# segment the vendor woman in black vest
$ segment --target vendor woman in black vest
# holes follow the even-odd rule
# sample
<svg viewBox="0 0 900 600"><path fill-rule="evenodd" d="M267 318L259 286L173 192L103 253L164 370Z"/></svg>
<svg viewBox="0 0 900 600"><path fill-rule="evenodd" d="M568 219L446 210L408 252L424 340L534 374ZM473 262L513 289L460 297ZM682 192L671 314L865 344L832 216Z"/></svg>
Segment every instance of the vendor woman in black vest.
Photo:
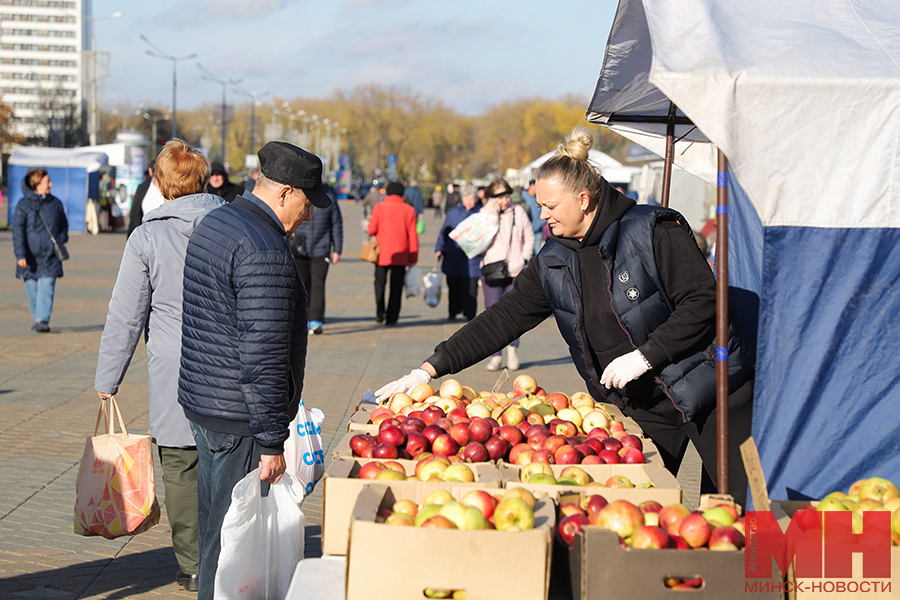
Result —
<svg viewBox="0 0 900 600"><path fill-rule="evenodd" d="M642 427L659 448L668 470L677 473L690 439L704 462L701 493L716 492L716 281L683 216L660 206L637 205L602 178L587 159L594 139L589 129L576 129L553 157L535 172L537 201L553 235L499 301L439 345L419 369L375 392L380 400L435 378L459 372L491 355L554 315L577 369L594 399L616 404ZM750 434L753 390L752 350L743 344L734 325L729 330L729 490L738 502L745 503L747 484L738 447Z"/></svg>

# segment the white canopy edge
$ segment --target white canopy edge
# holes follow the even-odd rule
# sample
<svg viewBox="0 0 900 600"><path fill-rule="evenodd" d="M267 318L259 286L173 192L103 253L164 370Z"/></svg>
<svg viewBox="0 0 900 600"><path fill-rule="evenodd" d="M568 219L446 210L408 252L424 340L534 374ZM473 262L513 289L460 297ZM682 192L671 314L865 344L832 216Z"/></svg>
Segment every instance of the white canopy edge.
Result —
<svg viewBox="0 0 900 600"><path fill-rule="evenodd" d="M87 152L76 149L35 147L18 147L10 157L9 164L22 166L49 167L77 167L84 168L89 172L93 172L108 164L108 158L106 154L101 152Z"/></svg>
<svg viewBox="0 0 900 600"><path fill-rule="evenodd" d="M893 0L755 0L749 3L743 0L621 0L589 118L598 122L608 121L610 113L667 115L669 98L699 129L689 137L706 138L726 153L731 167L766 226L900 228L900 14ZM676 145L675 163L707 181L714 181L715 153L707 144L682 142ZM665 153L665 125L644 123L608 123L612 129L658 153ZM678 126L676 138L690 129Z"/></svg>

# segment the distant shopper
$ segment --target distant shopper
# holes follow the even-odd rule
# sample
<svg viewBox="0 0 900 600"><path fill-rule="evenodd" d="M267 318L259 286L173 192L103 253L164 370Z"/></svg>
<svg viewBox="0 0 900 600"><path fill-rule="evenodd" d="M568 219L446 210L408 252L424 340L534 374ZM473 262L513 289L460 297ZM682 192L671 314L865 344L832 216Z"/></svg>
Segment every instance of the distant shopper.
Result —
<svg viewBox="0 0 900 600"><path fill-rule="evenodd" d="M545 223L540 217L540 208L536 201L535 183L535 179L530 180L526 189L522 190L521 196L530 213L530 217L535 240L534 251L535 257L539 252L544 240L543 229Z"/></svg>
<svg viewBox="0 0 900 600"><path fill-rule="evenodd" d="M24 280L30 308L34 322L32 329L40 333L50 333L49 323L54 299L56 279L63 276L63 267L54 249L53 238L59 244L68 243L68 223L62 202L50 193L52 184L46 169L32 168L27 171L22 184L23 197L16 206L13 223L13 238L14 250L17 261L16 277Z"/></svg>
<svg viewBox="0 0 900 600"><path fill-rule="evenodd" d="M432 194L431 199L431 204L435 211L435 217L440 217L444 216L444 194L440 185L436 187Z"/></svg>
<svg viewBox="0 0 900 600"><path fill-rule="evenodd" d="M224 165L218 161L211 162L211 174L207 188L207 192L221 197L230 203L243 191L241 186L233 183L229 180L229 177Z"/></svg>
<svg viewBox="0 0 900 600"><path fill-rule="evenodd" d="M180 139L168 141L158 156L156 177L165 203L144 215L143 222L128 239L109 306L109 311L101 339L94 386L102 400L117 393L135 350L144 332L148 358L150 430L163 471L167 510L174 552L179 565L176 582L189 591L197 591L199 566L197 489L198 485L198 453L188 420L177 400L181 348L183 277L186 250L192 232L209 211L225 204L219 196L203 193L209 176L209 164L203 155Z"/></svg>
<svg viewBox="0 0 900 600"><path fill-rule="evenodd" d="M368 217L372 212L374 206L380 202L383 198L378 184L373 184L364 198L362 202L363 206L364 216Z"/></svg>
<svg viewBox="0 0 900 600"><path fill-rule="evenodd" d="M424 202L422 194L418 187L418 180L412 179L405 191L403 197L406 202L413 207L417 218L424 213Z"/></svg>
<svg viewBox="0 0 900 600"><path fill-rule="evenodd" d="M385 199L374 207L368 226L369 235L375 236L379 247L379 254L375 269L376 322L391 326L396 325L399 317L406 267L418 263L418 235L416 231L416 218L414 209L403 201L404 186L398 181L390 181L386 187L387 195ZM385 288L389 278L390 288L388 303L385 310Z"/></svg>
<svg viewBox="0 0 900 600"><path fill-rule="evenodd" d="M481 256L469 258L453 239L449 237L450 232L466 218L478 213L481 207L474 186L469 185L462 189L462 204L449 210L435 243L435 259L442 260L441 268L447 279L449 307L448 321L455 321L458 314L462 314L469 322L477 315L477 301L479 274Z"/></svg>
<svg viewBox="0 0 900 600"><path fill-rule="evenodd" d="M511 203L512 188L505 180L497 178L485 188L486 205L481 209L481 213L493 213L499 217L500 229L482 257L482 274L481 279L484 298L484 305L486 309L496 303L501 296L512 289L514 279L524 268L533 255L534 243L530 219L522 207ZM484 271L485 265L495 264L501 261L506 263L509 278L492 284L485 278ZM511 372L519 369L519 359L517 353L520 339L516 338L507 345L507 367ZM488 371L498 371L502 364L502 352L496 351L486 366Z"/></svg>
<svg viewBox="0 0 900 600"><path fill-rule="evenodd" d="M343 223L340 209L333 188L323 183L322 188L332 200L332 204L326 208L318 208L312 207L310 220L302 223L294 233L288 237L288 243L307 292L308 302L308 332L314 334L323 334L325 321L326 279L330 264L337 264L341 258L343 243Z"/></svg>
<svg viewBox="0 0 900 600"><path fill-rule="evenodd" d="M130 218L128 236L143 222L143 215L161 206L165 200L155 180L153 167L148 167L145 180L138 186L132 199L130 214Z"/></svg>
<svg viewBox="0 0 900 600"><path fill-rule="evenodd" d="M453 183L449 183L447 186L447 192L444 205L444 214L446 215L449 210L461 203L461 198L457 186Z"/></svg>

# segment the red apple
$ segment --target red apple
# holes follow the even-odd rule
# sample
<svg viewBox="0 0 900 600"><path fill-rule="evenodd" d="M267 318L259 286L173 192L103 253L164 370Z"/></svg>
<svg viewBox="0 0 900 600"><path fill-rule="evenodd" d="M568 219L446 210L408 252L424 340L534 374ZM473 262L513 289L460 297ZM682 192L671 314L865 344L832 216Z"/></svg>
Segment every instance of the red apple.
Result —
<svg viewBox="0 0 900 600"><path fill-rule="evenodd" d="M708 541L709 549L714 551L721 550L740 550L744 545L744 538L743 534L732 526L720 526L711 531Z"/></svg>
<svg viewBox="0 0 900 600"><path fill-rule="evenodd" d="M513 464L518 464L518 456L526 450L528 450L531 454L528 455L530 461L530 457L534 451L528 444L524 443L520 443L515 445L511 448L509 452L508 461Z"/></svg>
<svg viewBox="0 0 900 600"><path fill-rule="evenodd" d="M555 464L579 464L582 458L574 447L567 445L559 447L554 455Z"/></svg>
<svg viewBox="0 0 900 600"><path fill-rule="evenodd" d="M391 425L381 429L377 438L379 443L389 443L398 448L403 446L406 441L406 435L399 427Z"/></svg>
<svg viewBox="0 0 900 600"><path fill-rule="evenodd" d="M537 451L542 449L545 441L550 437L544 433L536 433L528 437L527 444Z"/></svg>
<svg viewBox="0 0 900 600"><path fill-rule="evenodd" d="M445 433L441 428L433 424L425 427L421 433L426 437L430 444L433 444L434 440L439 436Z"/></svg>
<svg viewBox="0 0 900 600"><path fill-rule="evenodd" d="M604 447L608 450L618 453L622 446L621 442L614 438L607 438L603 440Z"/></svg>
<svg viewBox="0 0 900 600"><path fill-rule="evenodd" d="M454 529L458 528L446 517L441 515L436 515L427 519L421 523L420 527L428 529L430 528L441 529Z"/></svg>
<svg viewBox="0 0 900 600"><path fill-rule="evenodd" d="M670 542L668 534L661 527L644 525L633 534L631 546L636 549L663 549L668 547Z"/></svg>
<svg viewBox="0 0 900 600"><path fill-rule="evenodd" d="M372 454L375 446L375 442L371 442L363 447L360 453L360 457L369 459L374 458Z"/></svg>
<svg viewBox="0 0 900 600"><path fill-rule="evenodd" d="M493 434L493 428L491 424L488 420L480 418L476 418L468 425L470 441L478 442L484 444Z"/></svg>
<svg viewBox="0 0 900 600"><path fill-rule="evenodd" d="M582 508L576 503L572 502L569 503L561 504L559 508L559 512L564 516L569 516L575 514L581 514L587 516L586 510Z"/></svg>
<svg viewBox="0 0 900 600"><path fill-rule="evenodd" d="M576 533L582 531L583 526L589 524L588 518L582 514L573 514L563 518L559 523L557 531L561 540L569 546L574 546L574 537Z"/></svg>
<svg viewBox="0 0 900 600"><path fill-rule="evenodd" d="M706 545L710 537L711 531L710 525L699 511L695 511L684 518L679 527L678 534L685 542L693 548L698 548Z"/></svg>
<svg viewBox="0 0 900 600"><path fill-rule="evenodd" d="M646 460L644 455L641 451L631 447L625 447L620 454L621 455L622 463L629 464L644 464Z"/></svg>
<svg viewBox="0 0 900 600"><path fill-rule="evenodd" d="M598 454L606 449L601 440L597 438L593 438L589 436L584 442L584 444L589 446L593 449L594 453Z"/></svg>
<svg viewBox="0 0 900 600"><path fill-rule="evenodd" d="M407 440L404 448L409 455L413 458L417 457L421 454L429 449L430 443L426 437L420 433L412 431L407 434Z"/></svg>
<svg viewBox="0 0 900 600"><path fill-rule="evenodd" d="M541 449L547 450L555 454L557 450L561 447L566 445L566 441L564 437L557 435L551 435L545 440Z"/></svg>
<svg viewBox="0 0 900 600"><path fill-rule="evenodd" d="M605 449L598 453L598 457L604 461L604 464L617 464L621 463L621 459L615 451Z"/></svg>
<svg viewBox="0 0 900 600"><path fill-rule="evenodd" d="M622 445L634 448L640 451L643 451L643 443L641 439L637 435L629 434L619 439L619 441Z"/></svg>
<svg viewBox="0 0 900 600"><path fill-rule="evenodd" d="M558 411L569 407L569 399L565 394L558 392L546 396L546 401L553 406L554 410Z"/></svg>
<svg viewBox="0 0 900 600"><path fill-rule="evenodd" d="M504 439L498 435L494 435L484 444L492 460L498 460L506 456L510 449L509 443Z"/></svg>
<svg viewBox="0 0 900 600"><path fill-rule="evenodd" d="M617 489L626 489L634 487L633 483L626 477L621 475L614 475L607 479L604 483L605 487Z"/></svg>
<svg viewBox="0 0 900 600"><path fill-rule="evenodd" d="M609 431L604 428L594 428L588 432L588 438L595 438L602 441L610 437Z"/></svg>
<svg viewBox="0 0 900 600"><path fill-rule="evenodd" d="M376 475L385 468L380 462L368 462L360 468L359 475L359 479L367 479L374 480Z"/></svg>
<svg viewBox="0 0 900 600"><path fill-rule="evenodd" d="M685 517L690 514L690 510L684 504L676 503L664 507L659 513L659 526L666 530L672 536L674 526L674 535L677 535L678 528Z"/></svg>
<svg viewBox="0 0 900 600"><path fill-rule="evenodd" d="M534 393L538 387L535 378L527 374L523 374L516 377L513 383L513 390L516 396L521 395Z"/></svg>
<svg viewBox="0 0 900 600"><path fill-rule="evenodd" d="M515 426L519 431L523 433L523 437L529 427L533 426L532 425L523 419L523 421ZM501 417L501 421L502 423L502 419Z"/></svg>
<svg viewBox="0 0 900 600"><path fill-rule="evenodd" d="M603 460L597 455L586 455L582 460L580 464L585 465L594 465L605 464Z"/></svg>
<svg viewBox="0 0 900 600"><path fill-rule="evenodd" d="M515 427L504 425L499 428L499 435L509 443L511 447L521 443L525 439L523 433Z"/></svg>
<svg viewBox="0 0 900 600"><path fill-rule="evenodd" d="M394 459L398 458L398 451L397 447L390 443L386 442L382 442L377 444L376 444L372 451L373 458L384 459Z"/></svg>
<svg viewBox="0 0 900 600"><path fill-rule="evenodd" d="M549 451L545 450L536 450L531 457L531 462L539 462L549 464L555 464L555 458Z"/></svg>
<svg viewBox="0 0 900 600"><path fill-rule="evenodd" d="M465 420L468 421L468 416L464 408L457 407L452 409L447 413L446 417L450 419L453 424L458 423Z"/></svg>
<svg viewBox="0 0 900 600"><path fill-rule="evenodd" d="M638 505L642 512L646 513L651 512L660 513L663 507L659 502L652 500L646 500Z"/></svg>
<svg viewBox="0 0 900 600"><path fill-rule="evenodd" d="M682 550L688 550L692 549L679 535L670 535L670 546L668 547Z"/></svg>
<svg viewBox="0 0 900 600"><path fill-rule="evenodd" d="M528 425L530 426L524 432L525 437L528 438L534 435L538 434L542 434L549 437L550 433L548 427L543 424Z"/></svg>
<svg viewBox="0 0 900 600"><path fill-rule="evenodd" d="M554 431L555 434L560 435L564 437L571 437L575 436L578 432L578 428L575 424L570 421L562 421L556 425Z"/></svg>
<svg viewBox="0 0 900 600"><path fill-rule="evenodd" d="M444 413L442 409L434 406L429 406L422 411L421 419L426 425L431 425L435 423L438 419L444 417Z"/></svg>
<svg viewBox="0 0 900 600"><path fill-rule="evenodd" d="M360 434L352 436L349 443L353 454L358 456L363 447L366 445L374 443L375 439L373 436L366 434Z"/></svg>
<svg viewBox="0 0 900 600"><path fill-rule="evenodd" d="M484 445L478 442L470 442L465 446L464 453L465 460L469 462L486 462L490 459L490 455Z"/></svg>
<svg viewBox="0 0 900 600"><path fill-rule="evenodd" d="M631 536L644 524L644 516L638 507L625 500L616 500L592 515L590 519L591 524L597 525L613 531L624 538Z"/></svg>
<svg viewBox="0 0 900 600"><path fill-rule="evenodd" d="M446 417L442 417L433 423L440 428L446 433L449 433L450 429L454 423L450 419Z"/></svg>
<svg viewBox="0 0 900 600"><path fill-rule="evenodd" d="M470 442L469 424L465 423L455 423L450 429L449 434L460 447L463 447Z"/></svg>
<svg viewBox="0 0 900 600"><path fill-rule="evenodd" d="M436 454L441 454L449 457L457 453L459 449L459 446L449 434L442 434L433 440L432 445L432 451Z"/></svg>
<svg viewBox="0 0 900 600"><path fill-rule="evenodd" d="M421 433L426 426L426 424L420 419L415 417L407 416L401 424L400 429L406 433L414 432Z"/></svg>
<svg viewBox="0 0 900 600"><path fill-rule="evenodd" d="M598 511L608 505L608 501L601 495L598 494L586 496L580 501L580 506L585 509L588 515Z"/></svg>
<svg viewBox="0 0 900 600"><path fill-rule="evenodd" d="M475 507L481 512L485 519L489 519L493 514L495 508L498 503L496 499L486 492L481 490L468 492L460 501L462 505Z"/></svg>

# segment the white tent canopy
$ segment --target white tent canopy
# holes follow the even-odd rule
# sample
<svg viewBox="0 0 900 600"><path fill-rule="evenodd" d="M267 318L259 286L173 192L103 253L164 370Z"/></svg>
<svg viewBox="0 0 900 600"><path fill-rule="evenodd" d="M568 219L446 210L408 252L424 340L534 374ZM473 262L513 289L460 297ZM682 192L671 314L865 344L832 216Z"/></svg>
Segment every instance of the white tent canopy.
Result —
<svg viewBox="0 0 900 600"><path fill-rule="evenodd" d="M661 155L665 152L665 123L616 123L618 117L633 115L665 117L672 101L696 126L676 126L676 140L675 163L711 183L715 182L714 148L707 141L724 151L741 186L745 189L765 226L802 224L817 227L900 227L900 150L896 138L900 127L900 13L894 0L815 0L788 2L781 0L681 0L622 0L611 33L605 62L588 115L589 120L610 125L612 129ZM824 209L811 216L806 206L794 200L811 196Z"/></svg>
<svg viewBox="0 0 900 600"><path fill-rule="evenodd" d="M639 172L639 168L621 165L623 164L609 155L597 149L590 149L588 161L597 168L609 181L617 183L628 183L634 173ZM512 185L525 185L532 178L533 172L545 162L556 154L556 149L541 156L515 171L508 172L506 178Z"/></svg>
<svg viewBox="0 0 900 600"><path fill-rule="evenodd" d="M97 171L108 163L108 159L106 153L95 151L84 151L80 149L33 147L18 147L9 159L9 164L16 165L51 167L83 167L89 172Z"/></svg>

